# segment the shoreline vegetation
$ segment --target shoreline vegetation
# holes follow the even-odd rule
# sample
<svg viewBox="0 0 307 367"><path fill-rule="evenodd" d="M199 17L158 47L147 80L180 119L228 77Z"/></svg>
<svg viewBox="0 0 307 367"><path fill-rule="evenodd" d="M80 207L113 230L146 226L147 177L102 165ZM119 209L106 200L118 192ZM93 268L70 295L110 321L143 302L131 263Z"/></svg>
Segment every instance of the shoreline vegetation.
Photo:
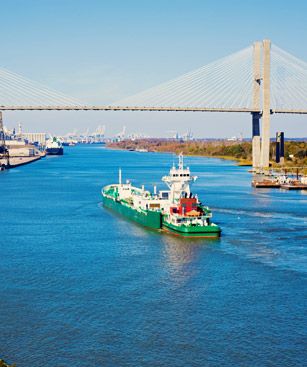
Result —
<svg viewBox="0 0 307 367"><path fill-rule="evenodd" d="M0 359L0 367L16 367L16 365L15 364L11 365L7 364L4 360Z"/></svg>
<svg viewBox="0 0 307 367"><path fill-rule="evenodd" d="M217 158L236 161L239 166L252 166L252 145L251 141L231 141L223 140L205 141L201 140L183 141L155 138L157 139L150 139L126 140L108 143L107 147L112 149L131 150L139 150L151 152L155 152L174 153L178 154L182 152L185 156L199 156ZM307 167L307 141L303 139L300 141L285 141L285 162L284 166L289 167ZM275 163L275 153L276 143L271 141L270 152L270 158L272 167L282 167Z"/></svg>

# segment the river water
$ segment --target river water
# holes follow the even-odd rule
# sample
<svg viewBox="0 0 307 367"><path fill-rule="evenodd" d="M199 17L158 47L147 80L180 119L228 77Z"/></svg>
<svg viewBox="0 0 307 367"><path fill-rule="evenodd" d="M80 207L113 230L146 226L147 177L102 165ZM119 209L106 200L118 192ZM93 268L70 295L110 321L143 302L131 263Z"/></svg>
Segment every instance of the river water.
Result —
<svg viewBox="0 0 307 367"><path fill-rule="evenodd" d="M135 184L151 189L155 183L162 189L161 176L167 174L175 158L170 154L141 153L108 150L99 146L67 147L63 157L48 157L30 165L17 168L0 174L0 224L1 228L0 241L0 357L20 367L73 366L160 366L303 366L307 358L304 342L306 338L306 295L307 195L302 192L289 192L273 189L254 190L250 185L250 175L244 167L236 167L232 162L198 157L187 157L186 162L199 178L193 186L193 191L213 209L214 221L222 227L222 237L217 240L187 240L145 229L103 208L100 195L101 186L117 181L118 167L122 168L124 178L132 179Z"/></svg>

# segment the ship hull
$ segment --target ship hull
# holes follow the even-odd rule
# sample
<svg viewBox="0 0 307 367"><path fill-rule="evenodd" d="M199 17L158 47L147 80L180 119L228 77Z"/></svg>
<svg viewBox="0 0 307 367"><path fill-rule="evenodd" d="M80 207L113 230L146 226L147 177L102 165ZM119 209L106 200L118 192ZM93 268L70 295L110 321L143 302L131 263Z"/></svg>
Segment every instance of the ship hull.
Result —
<svg viewBox="0 0 307 367"><path fill-rule="evenodd" d="M63 155L63 149L62 147L60 148L46 148L46 154L49 155Z"/></svg>
<svg viewBox="0 0 307 367"><path fill-rule="evenodd" d="M108 208L115 211L131 220L132 220L146 227L154 229L161 229L162 225L162 216L160 212L154 211L139 211L129 206L122 204L121 202L103 195L103 205Z"/></svg>
<svg viewBox="0 0 307 367"><path fill-rule="evenodd" d="M176 226L164 220L162 222L162 227L167 231L180 236L198 238L216 238L220 237L221 233L221 231L220 227L216 225L200 226Z"/></svg>
<svg viewBox="0 0 307 367"><path fill-rule="evenodd" d="M160 212L152 211L139 211L129 206L122 204L121 202L103 195L103 205L108 208L116 212L129 219L134 221L143 226L154 229L163 229L175 235L187 237L200 238L218 238L222 232L218 226L211 225L204 227L190 227L180 226L182 227L175 226L163 220Z"/></svg>

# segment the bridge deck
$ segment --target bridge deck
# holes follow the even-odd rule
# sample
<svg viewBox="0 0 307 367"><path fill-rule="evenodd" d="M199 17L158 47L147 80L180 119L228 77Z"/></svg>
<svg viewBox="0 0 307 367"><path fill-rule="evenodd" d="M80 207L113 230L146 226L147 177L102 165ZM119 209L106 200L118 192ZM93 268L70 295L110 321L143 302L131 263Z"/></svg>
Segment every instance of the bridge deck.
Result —
<svg viewBox="0 0 307 367"><path fill-rule="evenodd" d="M81 106L77 105L75 106L0 106L0 111L23 111L27 110L34 111L32 110L43 111L108 111L150 111L183 112L233 112L238 113L243 112L247 113L258 112L262 112L252 108L228 108L194 107L152 107L144 106L140 107L136 106L91 106L87 105ZM307 110L297 110L293 109L289 110L275 109L277 110L271 110L271 113L288 114L307 114Z"/></svg>

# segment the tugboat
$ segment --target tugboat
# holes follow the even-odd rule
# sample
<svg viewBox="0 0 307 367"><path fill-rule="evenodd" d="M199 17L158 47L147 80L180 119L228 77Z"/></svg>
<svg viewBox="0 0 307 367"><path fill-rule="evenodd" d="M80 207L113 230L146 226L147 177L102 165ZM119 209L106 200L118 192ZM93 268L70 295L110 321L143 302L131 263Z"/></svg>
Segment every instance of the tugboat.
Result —
<svg viewBox="0 0 307 367"><path fill-rule="evenodd" d="M52 140L49 140L46 145L46 149L45 150L47 155L63 155L63 147L61 142L55 137L53 137Z"/></svg>
<svg viewBox="0 0 307 367"><path fill-rule="evenodd" d="M194 196L190 190L190 184L196 180L197 176L192 176L188 167L184 167L183 156L184 155L180 154L178 167L173 165L168 176L163 176L162 181L166 183L169 189L157 192L155 186L153 194L145 189L143 185L142 188L133 187L130 181L122 184L122 177L121 170L119 170L119 183L106 186L102 189L102 196L104 206L118 212L123 215L147 227L155 229L161 229L179 236L190 237L211 237L215 238L220 236L221 230L219 226L211 222L212 214L211 210L200 202L196 194Z"/></svg>

